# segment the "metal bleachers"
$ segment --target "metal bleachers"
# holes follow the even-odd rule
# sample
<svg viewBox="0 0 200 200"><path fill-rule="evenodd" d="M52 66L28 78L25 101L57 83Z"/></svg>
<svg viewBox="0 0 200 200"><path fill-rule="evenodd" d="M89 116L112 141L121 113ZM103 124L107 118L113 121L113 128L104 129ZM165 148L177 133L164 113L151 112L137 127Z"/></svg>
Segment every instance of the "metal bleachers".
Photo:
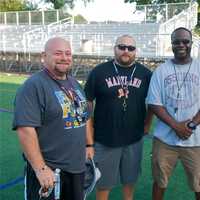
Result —
<svg viewBox="0 0 200 200"><path fill-rule="evenodd" d="M156 39L159 28L159 24L154 23L150 24L119 23L113 24L101 24L101 26L98 24L76 24L72 25L70 21L67 21L61 25L57 23L53 25L44 26L33 29L29 31L25 31L26 29L19 29L17 34L16 30L14 34L11 28L8 32L10 38L13 38L13 41L4 35L2 41L6 41L3 45L3 50L5 51L28 52L41 52L44 44L47 39L51 37L60 36L70 40L75 54L82 54L105 55L111 55L112 53L113 45L117 37L123 34L128 34L133 35L136 40L138 49L138 53L141 56L151 56L152 52L155 52L156 46ZM16 36L13 35L16 34Z"/></svg>
<svg viewBox="0 0 200 200"><path fill-rule="evenodd" d="M144 23L123 22L101 23L78 24L74 24L70 17L48 25L18 25L14 26L10 25L0 25L0 52L9 52L24 53L30 62L30 53L40 53L43 49L44 44L48 38L60 36L70 40L74 54L78 55L113 56L113 46L117 37L124 34L130 34L135 38L137 45L137 53L139 57L160 57L171 56L170 43L170 33L178 26L183 26L190 29L194 28L197 22L197 3L191 3L186 6L181 11L178 4L179 12L163 22L153 21L150 23L142 22ZM194 42L194 46L198 51L194 50L192 52L197 52L195 56L199 55L199 41L197 37ZM165 8L165 16L167 12ZM175 13L176 9L172 11ZM166 8L170 6L165 6Z"/></svg>

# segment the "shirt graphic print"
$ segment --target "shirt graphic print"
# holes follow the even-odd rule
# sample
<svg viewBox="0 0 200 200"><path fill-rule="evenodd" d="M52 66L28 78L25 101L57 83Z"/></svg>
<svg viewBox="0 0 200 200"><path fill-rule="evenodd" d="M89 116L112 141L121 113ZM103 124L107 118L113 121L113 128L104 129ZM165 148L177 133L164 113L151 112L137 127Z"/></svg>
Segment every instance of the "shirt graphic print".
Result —
<svg viewBox="0 0 200 200"><path fill-rule="evenodd" d="M87 117L87 106L86 101L84 97L78 89L76 92L78 95L80 99L77 103L78 105L75 107L74 103L71 101L63 91L55 91L55 94L61 106L63 112L64 128L65 129L77 128L85 125L85 120Z"/></svg>

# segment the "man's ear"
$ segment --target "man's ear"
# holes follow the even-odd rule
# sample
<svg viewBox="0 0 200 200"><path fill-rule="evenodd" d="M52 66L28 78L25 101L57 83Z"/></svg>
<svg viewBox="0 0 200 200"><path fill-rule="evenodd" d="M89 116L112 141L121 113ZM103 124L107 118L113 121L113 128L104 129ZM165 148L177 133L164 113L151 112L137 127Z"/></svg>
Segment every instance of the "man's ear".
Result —
<svg viewBox="0 0 200 200"><path fill-rule="evenodd" d="M46 57L46 52L42 52L41 55L42 57Z"/></svg>
<svg viewBox="0 0 200 200"><path fill-rule="evenodd" d="M44 63L44 60L46 56L46 54L47 53L43 52L41 54L41 62Z"/></svg>

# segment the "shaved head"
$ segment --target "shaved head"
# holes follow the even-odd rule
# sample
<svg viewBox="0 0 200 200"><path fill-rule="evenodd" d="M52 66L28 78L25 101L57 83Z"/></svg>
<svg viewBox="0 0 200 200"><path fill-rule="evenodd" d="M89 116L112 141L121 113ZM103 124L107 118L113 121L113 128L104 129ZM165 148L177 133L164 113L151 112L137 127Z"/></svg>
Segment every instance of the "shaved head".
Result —
<svg viewBox="0 0 200 200"><path fill-rule="evenodd" d="M136 45L136 41L134 39L131 35L126 34L126 35L119 36L116 41L115 44L116 45L121 44L125 37L126 38L130 40L132 40L132 45L136 46L134 45Z"/></svg>
<svg viewBox="0 0 200 200"><path fill-rule="evenodd" d="M60 37L55 37L50 39L46 42L46 43L44 47L44 51L42 54L43 59L45 67L53 74L59 79L65 79L67 74L71 68L72 64L72 55L70 42Z"/></svg>
<svg viewBox="0 0 200 200"><path fill-rule="evenodd" d="M65 45L71 48L70 46L70 42L64 39L65 38L57 37L53 37L55 38L50 38L46 43L44 49L45 53L46 52L50 51L56 47L54 46L59 46L57 45L64 43L62 44L67 44Z"/></svg>
<svg viewBox="0 0 200 200"><path fill-rule="evenodd" d="M122 35L116 39L114 50L115 58L116 63L120 64L121 66L128 67L132 65L135 61L136 51L136 42L132 36L130 35Z"/></svg>

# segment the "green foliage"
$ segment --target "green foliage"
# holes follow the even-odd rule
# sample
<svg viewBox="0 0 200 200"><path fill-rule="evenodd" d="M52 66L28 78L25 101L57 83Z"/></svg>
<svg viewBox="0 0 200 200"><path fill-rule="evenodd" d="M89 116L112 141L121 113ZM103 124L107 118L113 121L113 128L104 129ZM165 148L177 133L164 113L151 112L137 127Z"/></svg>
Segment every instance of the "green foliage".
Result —
<svg viewBox="0 0 200 200"><path fill-rule="evenodd" d="M27 1L26 4L26 10L37 10L38 8L38 4L34 3L30 1Z"/></svg>
<svg viewBox="0 0 200 200"><path fill-rule="evenodd" d="M200 25L197 25L194 30L194 31L200 38Z"/></svg>
<svg viewBox="0 0 200 200"><path fill-rule="evenodd" d="M200 0L197 0L197 2L199 6L199 13L200 11Z"/></svg>
<svg viewBox="0 0 200 200"><path fill-rule="evenodd" d="M65 4L65 0L46 0L47 3L49 3L49 2L53 4L55 9L58 9L64 6Z"/></svg>
<svg viewBox="0 0 200 200"><path fill-rule="evenodd" d="M76 24L80 24L87 23L87 20L81 15L77 15L74 17L74 21Z"/></svg>
<svg viewBox="0 0 200 200"><path fill-rule="evenodd" d="M26 1L20 0L0 0L0 12L11 11L16 11L27 10L27 5Z"/></svg>
<svg viewBox="0 0 200 200"><path fill-rule="evenodd" d="M135 2L138 4L136 5L140 5L151 4L152 2L152 0L124 0L125 3L131 3Z"/></svg>
<svg viewBox="0 0 200 200"><path fill-rule="evenodd" d="M30 1L26 0L0 0L0 12L16 11L32 10L35 10L37 7L38 6Z"/></svg>

